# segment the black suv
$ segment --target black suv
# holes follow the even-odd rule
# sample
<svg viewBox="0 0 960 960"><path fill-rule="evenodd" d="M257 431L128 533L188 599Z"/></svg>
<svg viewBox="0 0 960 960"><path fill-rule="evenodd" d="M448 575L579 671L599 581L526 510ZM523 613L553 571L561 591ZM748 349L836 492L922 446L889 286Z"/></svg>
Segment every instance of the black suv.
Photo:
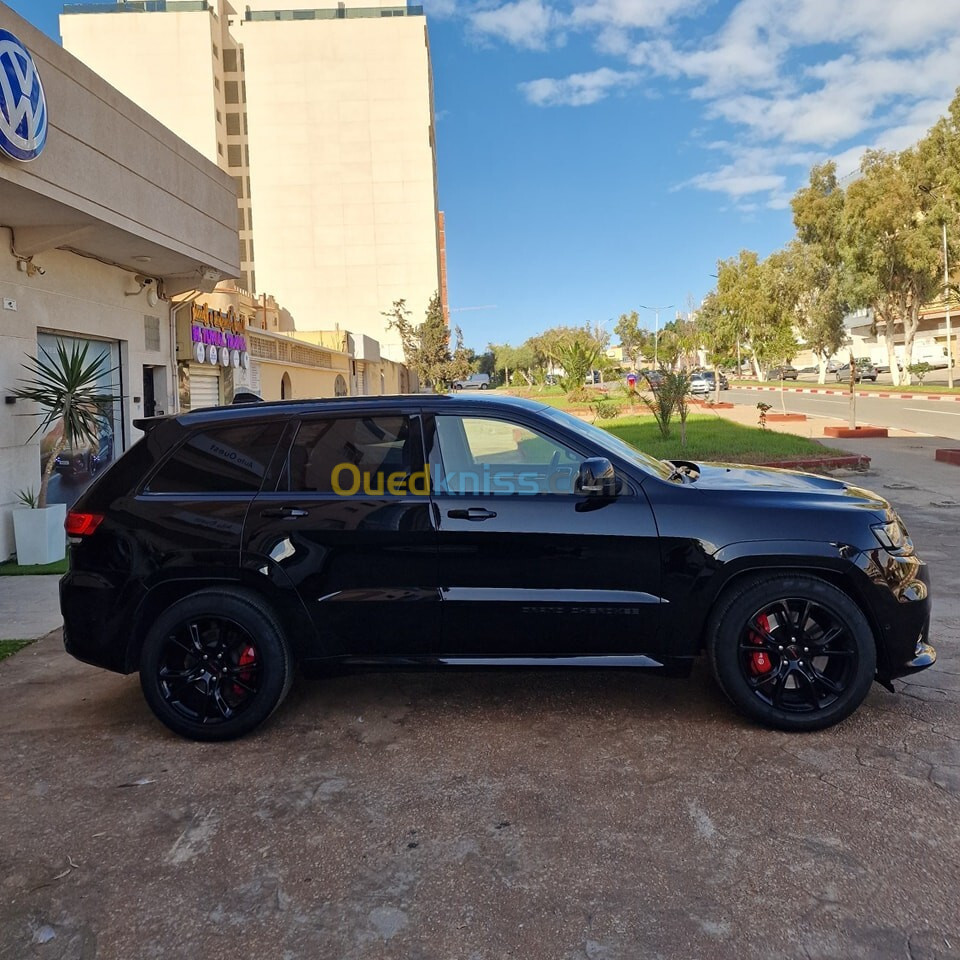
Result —
<svg viewBox="0 0 960 960"><path fill-rule="evenodd" d="M544 404L478 393L471 396L406 396L248 404L137 422L146 435L95 480L69 513L70 570L60 583L66 649L80 659L118 672L139 672L145 698L162 723L186 737L216 741L242 735L266 719L284 698L298 662L344 666L645 666L682 674L705 651L722 690L746 715L783 730L810 730L832 725L855 710L875 678L882 684L930 665L928 575L895 511L879 496L837 480L789 471L653 459L604 431Z"/></svg>

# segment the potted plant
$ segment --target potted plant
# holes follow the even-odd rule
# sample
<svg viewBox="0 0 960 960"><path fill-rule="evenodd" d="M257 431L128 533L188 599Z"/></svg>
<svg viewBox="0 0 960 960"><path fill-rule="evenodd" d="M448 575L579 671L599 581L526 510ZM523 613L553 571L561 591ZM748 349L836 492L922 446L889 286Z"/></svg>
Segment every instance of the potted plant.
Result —
<svg viewBox="0 0 960 960"><path fill-rule="evenodd" d="M63 450L98 442L101 419L118 398L103 389L100 381L114 370L107 367L108 354L100 354L88 361L89 343L73 343L69 348L58 340L55 358L41 346L38 357L30 357L23 365L31 377L19 380L24 385L11 392L19 399L33 401L41 408L36 414L42 420L28 440L50 427L55 435L42 471L39 492L35 498L32 489L20 493L19 498L23 506L13 510L15 543L18 562L22 564L48 564L65 557L65 504L47 505L48 486L58 457Z"/></svg>

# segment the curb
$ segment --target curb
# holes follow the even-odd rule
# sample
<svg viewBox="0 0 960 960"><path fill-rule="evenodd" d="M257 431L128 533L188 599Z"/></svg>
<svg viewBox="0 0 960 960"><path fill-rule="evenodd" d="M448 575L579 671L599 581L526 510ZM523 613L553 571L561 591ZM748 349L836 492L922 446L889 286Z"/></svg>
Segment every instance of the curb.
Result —
<svg viewBox="0 0 960 960"><path fill-rule="evenodd" d="M760 466L777 467L787 469L797 469L804 470L817 467L828 468L848 468L856 470L868 470L872 459L865 455L849 455L847 456L821 457L774 461L758 464Z"/></svg>
<svg viewBox="0 0 960 960"><path fill-rule="evenodd" d="M832 425L823 427L824 436L841 439L872 438L886 438L889 436L887 427L880 427L862 426L852 428Z"/></svg>
<svg viewBox="0 0 960 960"><path fill-rule="evenodd" d="M952 448L938 449L935 452L935 460L953 465L960 466L960 449Z"/></svg>
<svg viewBox="0 0 960 960"><path fill-rule="evenodd" d="M856 397L874 397L878 398L943 400L960 402L960 394L935 394L919 393L915 394L895 392L857 391ZM835 395L849 396L848 390L819 387L783 387L784 392ZM733 386L732 389L751 391L780 391L781 387L754 386L746 385L744 386Z"/></svg>

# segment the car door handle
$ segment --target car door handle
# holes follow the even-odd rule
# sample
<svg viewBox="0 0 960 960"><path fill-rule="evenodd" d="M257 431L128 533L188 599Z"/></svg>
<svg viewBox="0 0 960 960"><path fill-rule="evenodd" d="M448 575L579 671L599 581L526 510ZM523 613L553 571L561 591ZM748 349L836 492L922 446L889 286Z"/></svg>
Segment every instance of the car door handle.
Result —
<svg viewBox="0 0 960 960"><path fill-rule="evenodd" d="M497 517L496 512L481 508L474 507L465 509L453 509L448 511L447 516L453 519L464 519L472 521L480 521Z"/></svg>
<svg viewBox="0 0 960 960"><path fill-rule="evenodd" d="M293 507L282 507L262 510L260 516L264 518L272 518L293 519L307 516L310 511Z"/></svg>

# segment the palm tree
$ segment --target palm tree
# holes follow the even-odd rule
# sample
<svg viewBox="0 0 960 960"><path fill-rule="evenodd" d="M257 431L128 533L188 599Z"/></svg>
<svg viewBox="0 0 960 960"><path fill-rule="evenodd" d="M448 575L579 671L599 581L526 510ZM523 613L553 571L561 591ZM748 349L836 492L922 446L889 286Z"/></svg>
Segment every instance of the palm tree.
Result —
<svg viewBox="0 0 960 960"><path fill-rule="evenodd" d="M29 356L23 366L31 375L31 379L21 378L20 382L26 385L12 391L16 398L35 402L43 409L35 415L43 418L29 439L47 428L62 425L61 434L56 440L43 470L37 504L38 508L46 507L47 489L58 455L67 447L73 449L79 444L97 440L100 419L119 397L104 391L100 381L115 369L107 367L108 355L104 353L87 362L89 343L73 343L69 349L58 339L55 359L41 346L39 351L42 357Z"/></svg>

